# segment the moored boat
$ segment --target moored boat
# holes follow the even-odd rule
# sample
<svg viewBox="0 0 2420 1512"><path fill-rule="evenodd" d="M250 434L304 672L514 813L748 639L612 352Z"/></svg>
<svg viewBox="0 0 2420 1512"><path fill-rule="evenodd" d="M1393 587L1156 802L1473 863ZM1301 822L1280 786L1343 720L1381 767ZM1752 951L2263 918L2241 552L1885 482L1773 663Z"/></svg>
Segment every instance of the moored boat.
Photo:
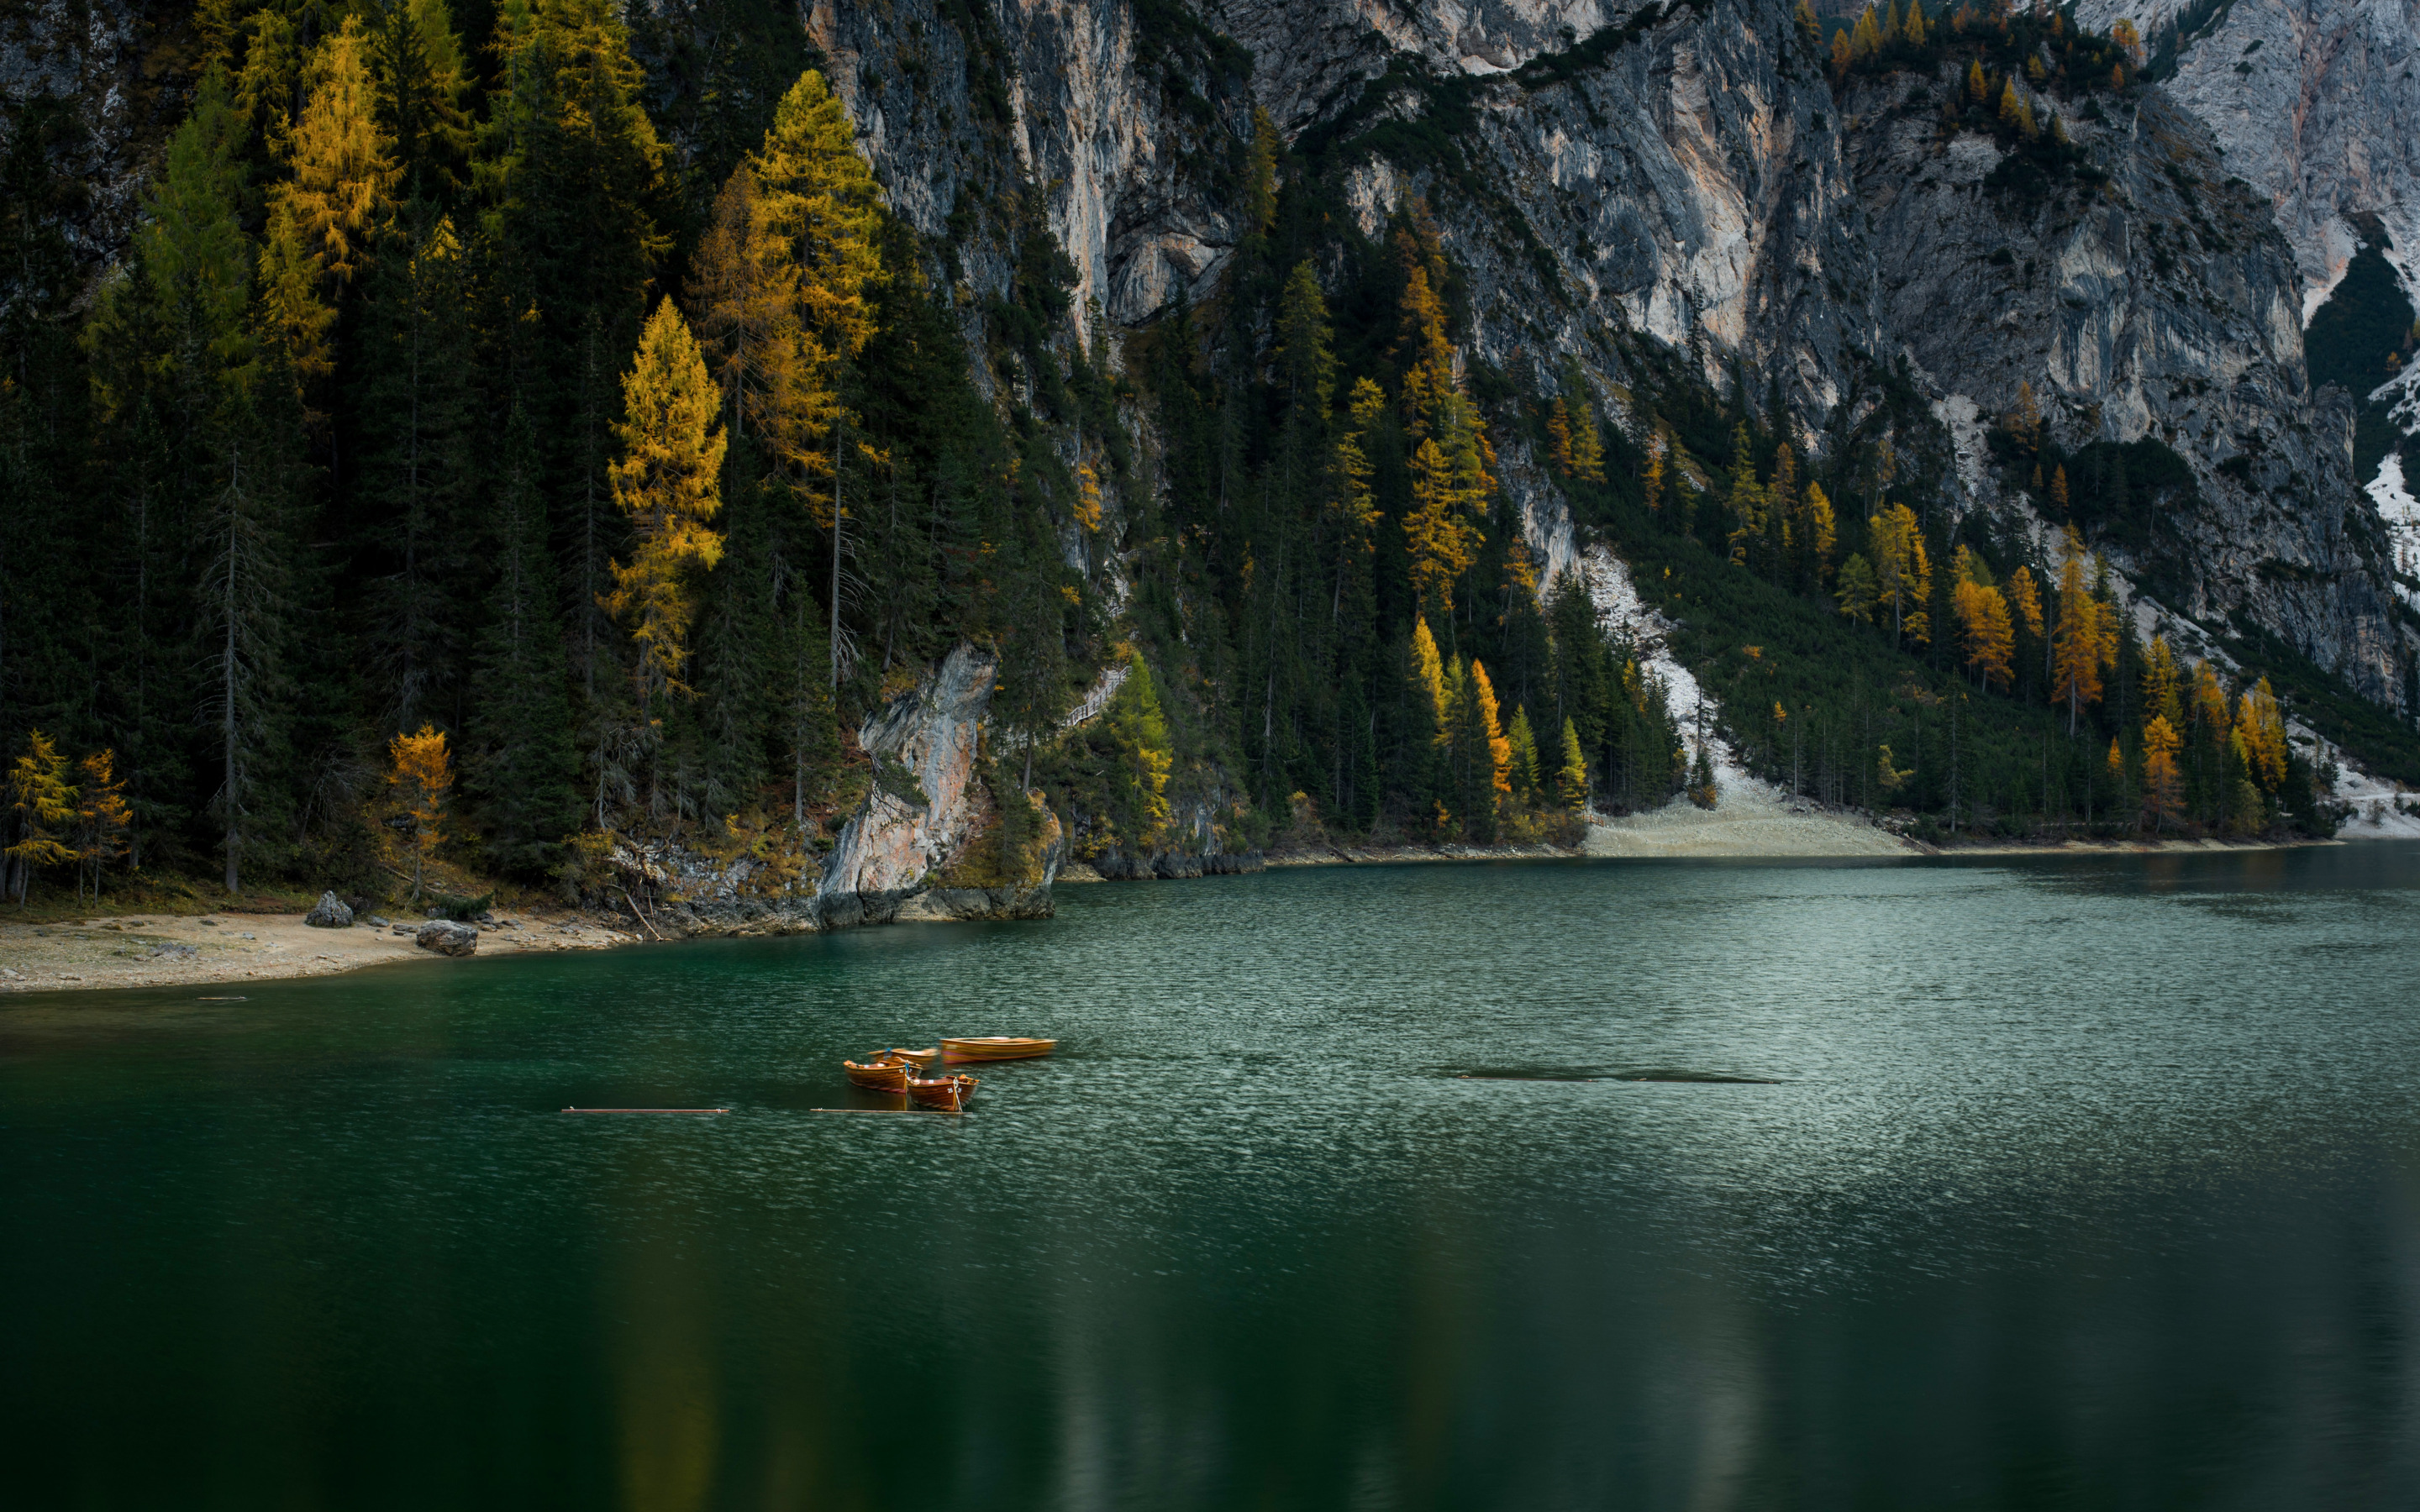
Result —
<svg viewBox="0 0 2420 1512"><path fill-rule="evenodd" d="M1056 1040L1001 1036L944 1039L940 1043L947 1061L997 1061L1049 1056L1055 1048Z"/></svg>
<svg viewBox="0 0 2420 1512"><path fill-rule="evenodd" d="M845 1074L853 1085L868 1090L897 1093L906 1090L914 1065L906 1056L895 1050L870 1057L866 1064L845 1059L842 1064Z"/></svg>
<svg viewBox="0 0 2420 1512"><path fill-rule="evenodd" d="M979 1084L978 1078L964 1073L929 1080L909 1077L904 1086L908 1095L919 1104L947 1111L961 1111Z"/></svg>

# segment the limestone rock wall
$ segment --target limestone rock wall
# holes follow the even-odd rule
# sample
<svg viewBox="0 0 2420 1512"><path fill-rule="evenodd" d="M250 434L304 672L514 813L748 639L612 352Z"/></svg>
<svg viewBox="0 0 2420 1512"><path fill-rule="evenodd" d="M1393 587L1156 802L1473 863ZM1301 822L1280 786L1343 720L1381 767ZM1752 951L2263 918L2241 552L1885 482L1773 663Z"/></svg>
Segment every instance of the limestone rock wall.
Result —
<svg viewBox="0 0 2420 1512"><path fill-rule="evenodd" d="M1842 96L1852 167L1869 223L1885 325L1937 390L1972 403L1984 420L2012 407L2021 381L2035 389L2052 431L2071 450L2095 440L2161 440L2191 467L2199 499L2176 501L2148 561L2129 562L2177 598L2168 608L2209 620L2243 612L2381 701L2397 696L2402 663L2383 537L2351 474L2351 399L2337 391L2309 392L2302 339L2302 289L2293 251L2258 193L2235 179L2209 130L2175 101L2153 90L2097 124L2064 107L2061 118L2106 183L2067 178L2036 194L1991 181L2003 155L1990 138L1966 131L1944 141L1937 109L1955 81L1902 74L1859 82Z"/></svg>
<svg viewBox="0 0 2420 1512"><path fill-rule="evenodd" d="M2164 89L2211 129L2226 155L2227 169L2268 200L2295 254L2303 280L2304 319L2326 298L2359 245L2353 218L2375 213L2385 224L2407 289L2420 288L2420 0L2230 0L2179 40L2175 71ZM2180 0L2081 0L2079 16L2102 30L2131 16L2148 38L2192 17Z"/></svg>

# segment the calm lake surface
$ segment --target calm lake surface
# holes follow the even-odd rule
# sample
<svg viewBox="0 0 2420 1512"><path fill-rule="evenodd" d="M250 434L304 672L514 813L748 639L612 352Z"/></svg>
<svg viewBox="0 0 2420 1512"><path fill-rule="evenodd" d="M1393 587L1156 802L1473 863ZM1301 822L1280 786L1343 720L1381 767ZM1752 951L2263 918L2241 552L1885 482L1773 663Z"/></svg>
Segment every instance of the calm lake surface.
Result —
<svg viewBox="0 0 2420 1512"><path fill-rule="evenodd" d="M1341 870L1063 890L1057 919L414 965L314 981L0 1000L0 1474L13 1506L303 1508L2412 1506L2420 1473L2420 847L2375 845L2211 856L1795 865L1612 862ZM989 1069L970 1115L845 1116L844 1054L995 1031L1060 1036L1055 1059ZM730 1105L721 1119L565 1117L565 1105Z"/></svg>

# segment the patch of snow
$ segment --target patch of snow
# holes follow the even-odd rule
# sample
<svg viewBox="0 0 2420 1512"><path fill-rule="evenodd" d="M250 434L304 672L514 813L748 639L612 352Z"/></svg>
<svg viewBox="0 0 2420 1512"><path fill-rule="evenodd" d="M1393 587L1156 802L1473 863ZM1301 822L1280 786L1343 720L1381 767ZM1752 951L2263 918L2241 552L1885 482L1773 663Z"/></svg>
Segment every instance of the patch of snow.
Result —
<svg viewBox="0 0 2420 1512"><path fill-rule="evenodd" d="M2367 493L2386 527L2389 536L2397 594L2410 606L2420 609L2420 591L2415 591L2406 579L2420 579L2420 500L2415 500L2405 478L2400 455L2390 451L2381 465L2378 474L2366 486Z"/></svg>
<svg viewBox="0 0 2420 1512"><path fill-rule="evenodd" d="M1718 808L1734 801L1767 806L1789 802L1788 794L1748 774L1735 751L1715 732L1720 707L1671 654L1668 639L1676 623L1648 605L1637 588L1629 565L1599 544L1590 548L1575 563L1603 626L1627 631L1636 642L1643 670L1664 681L1670 709L1686 740L1694 742L1701 727L1715 777Z"/></svg>
<svg viewBox="0 0 2420 1512"><path fill-rule="evenodd" d="M2380 779L2351 765L2341 751L2320 745L2319 749L2337 763L2340 771L2331 795L2338 802L2350 805L2352 811L2337 833L2344 840L2420 840L2420 795L2408 793L2400 783Z"/></svg>

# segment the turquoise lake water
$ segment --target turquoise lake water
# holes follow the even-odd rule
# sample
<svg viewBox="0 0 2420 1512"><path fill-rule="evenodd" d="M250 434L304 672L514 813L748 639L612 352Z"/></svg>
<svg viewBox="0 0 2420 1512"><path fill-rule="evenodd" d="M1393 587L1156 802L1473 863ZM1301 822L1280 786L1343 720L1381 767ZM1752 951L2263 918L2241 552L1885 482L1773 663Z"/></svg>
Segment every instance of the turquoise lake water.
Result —
<svg viewBox="0 0 2420 1512"><path fill-rule="evenodd" d="M2411 1507L2420 1494L2420 846L2373 845L2213 856L1817 864L1625 862L1342 869L1062 890L1055 920L424 964L308 981L0 1000L0 1481L25 1508ZM971 1114L844 1116L843 1055L986 1032L1059 1036L1055 1058L987 1069ZM565 1105L729 1105L715 1119L566 1117Z"/></svg>

